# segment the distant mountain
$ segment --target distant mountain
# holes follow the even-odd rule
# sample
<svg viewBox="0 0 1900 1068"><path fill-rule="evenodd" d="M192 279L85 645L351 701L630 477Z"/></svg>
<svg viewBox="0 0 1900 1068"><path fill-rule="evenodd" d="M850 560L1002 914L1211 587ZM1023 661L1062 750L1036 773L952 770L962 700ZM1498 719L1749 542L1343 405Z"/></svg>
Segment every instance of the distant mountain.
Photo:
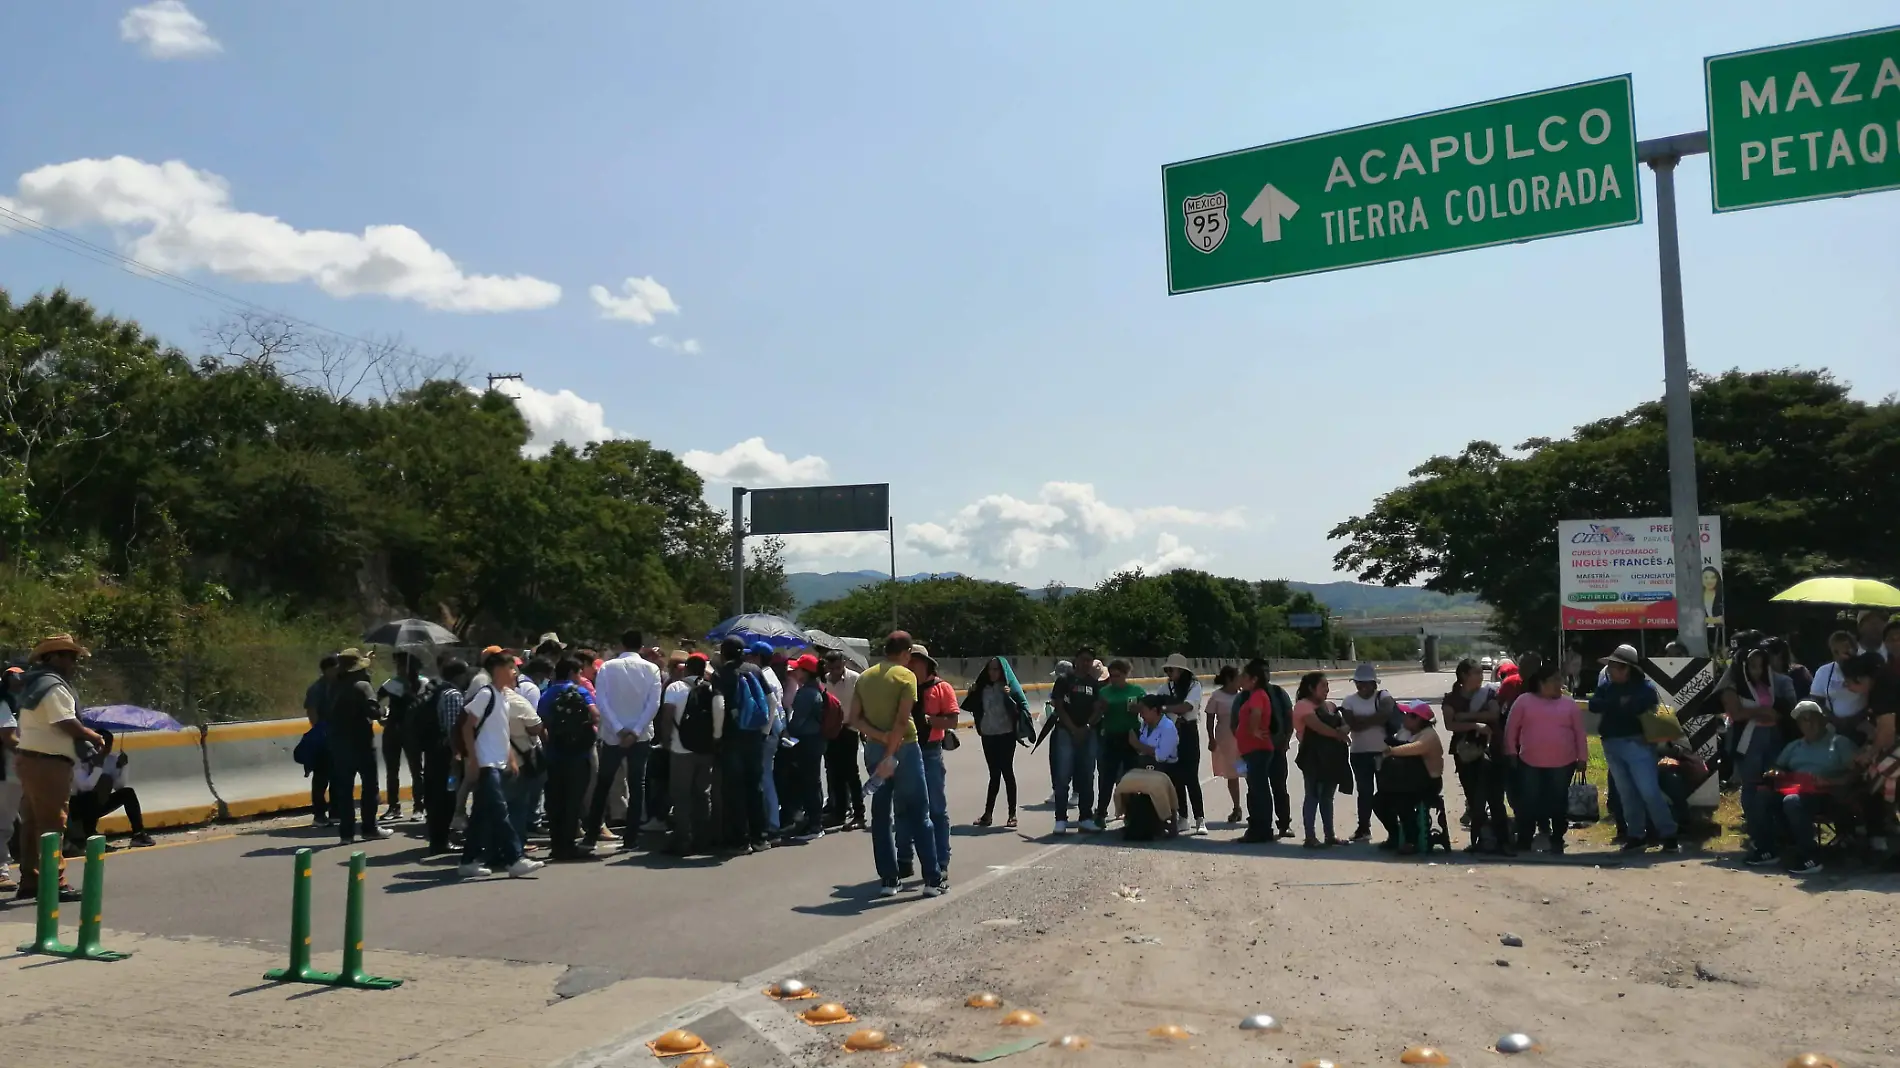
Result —
<svg viewBox="0 0 1900 1068"><path fill-rule="evenodd" d="M888 572L874 570L823 573L809 572L787 573L787 583L794 600L794 615L800 613L810 605L842 597L857 588L888 580ZM942 577L958 577L958 572L922 572L900 576L900 581L914 581Z"/></svg>
<svg viewBox="0 0 1900 1068"><path fill-rule="evenodd" d="M1473 594L1447 595L1414 587L1387 587L1348 581L1310 583L1294 581L1288 584L1292 589L1309 591L1335 614L1353 616L1419 615L1479 608L1479 602ZM789 573L786 578L795 603L795 614L813 604L842 597L853 589L885 580L887 573L871 570L823 573L807 572ZM935 577L954 577L956 572L932 573L924 572L901 576L902 581L915 581ZM1045 595L1042 587L1025 588L1026 595L1037 597Z"/></svg>

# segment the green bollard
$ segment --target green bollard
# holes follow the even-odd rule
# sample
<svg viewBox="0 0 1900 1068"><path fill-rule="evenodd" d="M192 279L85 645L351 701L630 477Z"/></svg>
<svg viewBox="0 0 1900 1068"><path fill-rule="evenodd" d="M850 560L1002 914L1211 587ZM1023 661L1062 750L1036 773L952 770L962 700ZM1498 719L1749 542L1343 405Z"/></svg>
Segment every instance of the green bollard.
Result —
<svg viewBox="0 0 1900 1068"><path fill-rule="evenodd" d="M310 888L312 872L312 853L307 847L296 851L293 881L290 957L288 967L267 971L264 975L265 980L325 984L334 984L338 977L335 973L316 971L310 965L311 944L310 931Z"/></svg>
<svg viewBox="0 0 1900 1068"><path fill-rule="evenodd" d="M75 947L61 942L58 937L61 833L48 831L41 835L38 873L37 910L36 932L34 941L17 947L20 953L60 956L71 956L76 952Z"/></svg>
<svg viewBox="0 0 1900 1068"><path fill-rule="evenodd" d="M392 989L401 985L403 980L367 975L363 969L364 924L363 915L366 878L366 854L360 851L352 853L350 861L342 967L335 985L378 990Z"/></svg>
<svg viewBox="0 0 1900 1068"><path fill-rule="evenodd" d="M78 959L110 962L126 959L130 954L105 949L100 945L105 857L107 842L103 836L95 835L88 839L81 906L82 912L77 941L73 956Z"/></svg>

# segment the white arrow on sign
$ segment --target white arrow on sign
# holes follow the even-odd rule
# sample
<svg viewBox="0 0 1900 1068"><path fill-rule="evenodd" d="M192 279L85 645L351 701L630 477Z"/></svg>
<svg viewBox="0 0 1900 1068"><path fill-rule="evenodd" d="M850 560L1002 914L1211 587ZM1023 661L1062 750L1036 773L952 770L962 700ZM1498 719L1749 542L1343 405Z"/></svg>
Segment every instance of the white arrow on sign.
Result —
<svg viewBox="0 0 1900 1068"><path fill-rule="evenodd" d="M1259 226L1262 242L1275 242L1281 239L1281 221L1293 218L1299 209L1298 205L1269 182L1263 187L1242 216L1243 222Z"/></svg>

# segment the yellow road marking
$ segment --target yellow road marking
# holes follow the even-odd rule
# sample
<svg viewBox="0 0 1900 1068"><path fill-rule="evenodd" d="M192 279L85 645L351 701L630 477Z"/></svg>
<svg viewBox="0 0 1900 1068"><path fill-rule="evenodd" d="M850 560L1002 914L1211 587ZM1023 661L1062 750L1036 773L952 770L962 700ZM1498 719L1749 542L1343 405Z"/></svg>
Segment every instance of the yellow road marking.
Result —
<svg viewBox="0 0 1900 1068"><path fill-rule="evenodd" d="M152 846L122 848L105 854L105 858L109 859L116 856L127 855L198 845L235 838L239 836L236 832L223 834L211 835L194 838L186 838L158 843Z"/></svg>

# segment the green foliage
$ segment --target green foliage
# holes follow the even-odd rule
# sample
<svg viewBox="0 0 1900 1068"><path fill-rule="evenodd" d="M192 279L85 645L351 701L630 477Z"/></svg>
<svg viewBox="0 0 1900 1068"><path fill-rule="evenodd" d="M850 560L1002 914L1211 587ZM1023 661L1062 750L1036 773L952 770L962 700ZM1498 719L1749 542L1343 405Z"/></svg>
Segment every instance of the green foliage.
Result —
<svg viewBox="0 0 1900 1068"><path fill-rule="evenodd" d="M1497 635L1513 648L1544 647L1558 610L1557 522L1561 519L1669 515L1663 406L1657 401L1579 428L1569 439L1526 441L1513 458L1491 442L1473 441L1456 457L1435 456L1409 473L1414 481L1379 498L1369 512L1338 524L1329 535L1347 543L1335 554L1336 565L1366 581L1402 586L1424 579L1426 588L1446 593L1475 593L1495 611ZM1767 598L1796 581L1817 574L1855 574L1894 580L1900 565L1900 405L1891 398L1875 405L1855 400L1824 371L1785 371L1698 377L1693 396L1701 509L1722 516L1726 594L1731 625L1774 626Z"/></svg>
<svg viewBox="0 0 1900 1068"><path fill-rule="evenodd" d="M893 600L895 596L898 625L929 645L939 656L970 657L1041 649L1046 645L1053 616L1048 607L1028 598L1014 585L959 576L895 582L888 580L855 589L841 598L811 606L802 615L803 623L836 635L875 637L891 631Z"/></svg>
<svg viewBox="0 0 1900 1068"><path fill-rule="evenodd" d="M344 635L385 612L437 619L473 640L519 641L547 629L603 638L632 623L660 633L703 634L730 596L726 516L703 503L703 482L674 456L643 441L609 441L523 458L529 430L509 397L392 371L387 346L354 365L321 348L303 365L296 337L249 322L219 333L229 352L196 360L58 290L17 305L0 291L0 559L28 596L26 616L8 605L0 638L19 641L37 631L72 628L93 644L178 651L215 620L309 619ZM749 601L770 609L790 607L778 546L766 541L748 568ZM365 399L344 386L382 381L384 395Z"/></svg>

